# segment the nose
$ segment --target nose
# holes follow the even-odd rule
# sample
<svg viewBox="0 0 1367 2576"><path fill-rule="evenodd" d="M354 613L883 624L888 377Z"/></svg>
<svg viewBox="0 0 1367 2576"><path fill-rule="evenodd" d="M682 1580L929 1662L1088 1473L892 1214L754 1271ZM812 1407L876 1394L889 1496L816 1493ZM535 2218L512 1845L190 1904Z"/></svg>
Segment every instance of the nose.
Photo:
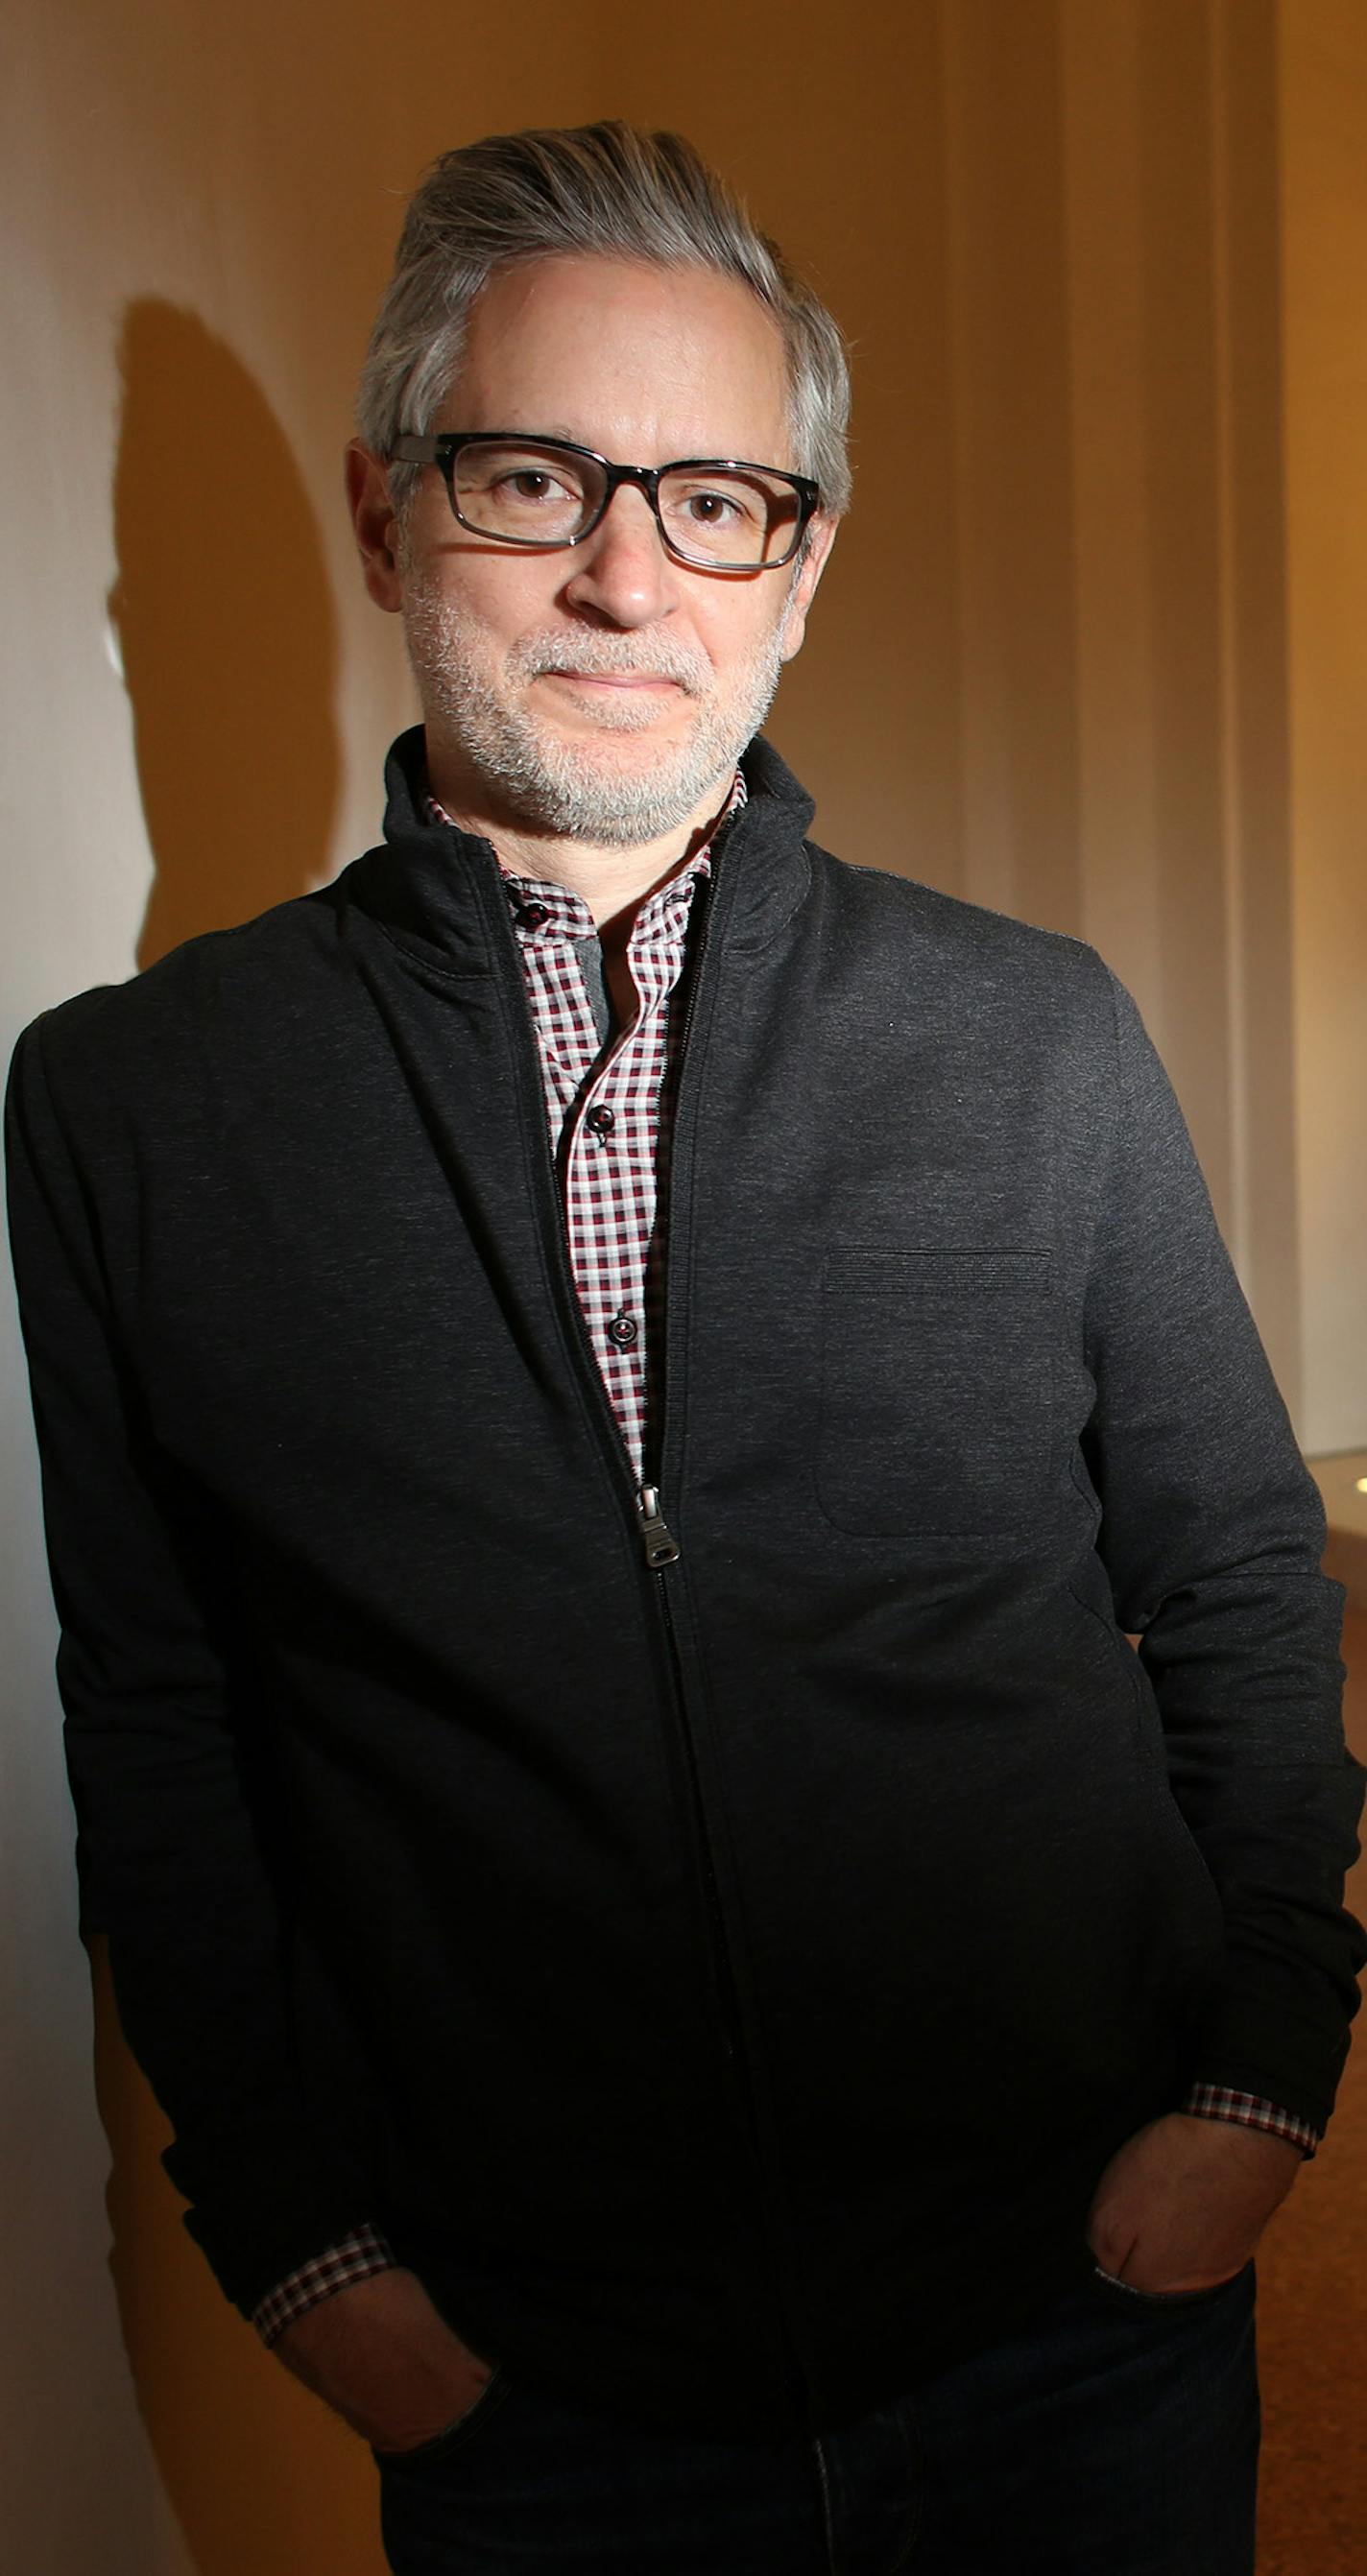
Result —
<svg viewBox="0 0 1367 2576"><path fill-rule="evenodd" d="M661 532L644 491L620 485L598 527L575 550L576 561L564 588L568 603L622 630L655 623L670 612L676 601L674 566L664 547Z"/></svg>

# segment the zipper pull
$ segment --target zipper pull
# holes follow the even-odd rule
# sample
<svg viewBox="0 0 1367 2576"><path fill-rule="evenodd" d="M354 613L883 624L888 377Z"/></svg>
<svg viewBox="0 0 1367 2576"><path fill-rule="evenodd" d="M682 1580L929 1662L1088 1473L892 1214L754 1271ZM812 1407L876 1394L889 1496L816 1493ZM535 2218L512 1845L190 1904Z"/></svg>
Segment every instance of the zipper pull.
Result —
<svg viewBox="0 0 1367 2576"><path fill-rule="evenodd" d="M637 1492L637 1504L641 1517L641 1535L648 1566L654 1570L680 1559L681 1551L660 1513L658 1488L643 1485Z"/></svg>

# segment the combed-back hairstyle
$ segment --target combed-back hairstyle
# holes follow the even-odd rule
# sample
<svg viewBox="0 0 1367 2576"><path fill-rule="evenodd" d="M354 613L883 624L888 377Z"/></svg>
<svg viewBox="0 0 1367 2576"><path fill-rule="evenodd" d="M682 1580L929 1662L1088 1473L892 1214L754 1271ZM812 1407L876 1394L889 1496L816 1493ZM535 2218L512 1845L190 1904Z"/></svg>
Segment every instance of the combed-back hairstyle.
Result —
<svg viewBox="0 0 1367 2576"><path fill-rule="evenodd" d="M618 120L581 127L490 137L444 154L428 168L408 208L390 284L380 306L360 381L356 425L368 448L386 458L400 433L428 434L457 372L472 304L494 274L523 259L560 254L629 257L665 267L701 267L744 282L776 319L786 351L796 466L819 481L824 509L837 516L848 507L851 480L846 445L849 392L845 348L836 322L772 242L755 228L739 199L684 139L670 132L647 134ZM422 469L401 463L390 466L391 498L402 513Z"/></svg>

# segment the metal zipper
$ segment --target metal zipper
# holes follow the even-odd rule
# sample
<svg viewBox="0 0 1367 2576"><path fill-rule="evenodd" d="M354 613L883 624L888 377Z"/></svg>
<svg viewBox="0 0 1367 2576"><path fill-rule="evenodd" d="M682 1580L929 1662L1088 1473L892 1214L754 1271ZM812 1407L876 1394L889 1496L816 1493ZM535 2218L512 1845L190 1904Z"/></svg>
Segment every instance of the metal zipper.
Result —
<svg viewBox="0 0 1367 2576"><path fill-rule="evenodd" d="M684 1750L705 1905L710 1931L719 2034L735 2083L741 2137L750 2163L758 2239L769 2273L778 2337L788 2358L790 2383L809 2402L811 2376L793 2329L786 2269L774 2231L772 2178L764 2150L744 2024L709 1832L693 1737L687 1720L682 1665L668 1581L661 1576L654 1586L659 1599L678 1735Z"/></svg>
<svg viewBox="0 0 1367 2576"><path fill-rule="evenodd" d="M660 1617L678 1738L684 1750L709 1927L722 2043L736 2079L744 2140L753 2163L763 2238L768 2249L781 2332L800 2383L808 2377L791 2332L781 2264L770 2231L767 2170L751 2078L742 2015L691 1729L688 1722L682 1664L665 1571L683 1554L663 1516L656 1484L636 1481L635 1465L608 1395L577 1292L570 1261L554 1155L549 1140L542 1075L531 1020L525 1013L520 1032L534 1079L531 1086L552 1213L553 1262L572 1338L588 1371L599 1420L631 1483L638 1534ZM710 940L713 887L708 884L706 913L691 976L679 1053L681 1082ZM499 926L511 953L511 966L520 991L522 966L504 907ZM672 1190L674 1159L671 1134L670 1181Z"/></svg>
<svg viewBox="0 0 1367 2576"><path fill-rule="evenodd" d="M531 1091L538 1120L542 1172L549 1188L555 1273L572 1340L589 1374L596 1413L616 1460L625 1468L633 1494L635 1525L661 1620L667 1670L678 1735L684 1750L711 1937L725 2053L740 2070L745 2067L744 2030L692 1735L687 1718L683 1670L664 1571L683 1553L663 1515L657 1484L637 1480L636 1468L608 1394L575 1286L564 1223L558 1176L546 1118L543 1080L530 1019L525 1013L516 1030L532 1075ZM712 903L710 884L698 948L693 961L678 1058L682 1072L710 940ZM764 2168L748 2075L741 2084L746 2141L761 2176ZM504 906L499 913L499 933L506 939L511 969L521 991L521 963Z"/></svg>
<svg viewBox="0 0 1367 2576"><path fill-rule="evenodd" d="M637 1505L640 1516L640 1530L647 1566L654 1571L679 1559L681 1552L660 1511L658 1489L652 1485L642 1485L637 1492Z"/></svg>
<svg viewBox="0 0 1367 2576"><path fill-rule="evenodd" d="M684 1749L706 1907L711 1933L721 2040L732 2067L738 2094L743 2136L754 2176L761 2241L767 2253L780 2336L790 2360L794 2385L806 2390L810 2378L791 2325L785 2270L773 2232L771 2205L772 2185L764 2149L742 2012L699 1772L694 1737L688 1721L683 1666L670 1591L663 1569L680 1558L681 1551L662 1515L658 1486L643 1483L637 1495L647 1565L660 1577L656 1584L679 1739ZM706 907L692 964L678 1057L679 1074L670 1139L669 1185L672 1194L675 1168L674 1146L688 1050L711 937L716 883L703 880L702 897ZM669 1371L665 1354L664 1384L668 1403ZM662 1426L656 1453L663 1456Z"/></svg>

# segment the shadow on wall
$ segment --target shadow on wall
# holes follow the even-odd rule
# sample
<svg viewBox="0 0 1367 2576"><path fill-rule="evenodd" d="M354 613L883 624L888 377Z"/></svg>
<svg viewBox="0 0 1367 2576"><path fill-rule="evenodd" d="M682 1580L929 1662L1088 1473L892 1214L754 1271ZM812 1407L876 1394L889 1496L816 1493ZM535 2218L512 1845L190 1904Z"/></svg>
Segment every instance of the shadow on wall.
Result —
<svg viewBox="0 0 1367 2576"><path fill-rule="evenodd" d="M241 362L193 313L147 298L127 308L120 347L122 410L114 495L117 578L108 603L133 713L136 757L155 874L137 954L142 968L191 935L240 922L325 877L341 767L333 714L338 647L333 606L314 509L278 420Z"/></svg>
<svg viewBox="0 0 1367 2576"><path fill-rule="evenodd" d="M136 2395L149 2443L196 2576L365 2576L384 2576L385 2562L378 2535L377 2477L366 2446L283 2371L224 2297L180 2220L181 2204L159 2163L170 2130L122 2038L102 1939L91 1940L97 2099L112 2158L107 2200L112 2239L111 2270Z"/></svg>
<svg viewBox="0 0 1367 2576"><path fill-rule="evenodd" d="M109 604L133 712L139 782L156 869L137 955L144 968L188 936L242 921L324 878L338 788L339 755L332 714L337 654L335 620L314 511L278 421L240 361L189 312L147 299L128 308L120 346L123 404L114 500L118 577ZM92 1943L97 2101L110 2148L111 2270L140 2411L196 2576L383 2575L373 2466L364 2445L289 2378L226 2301L180 2222L180 2204L158 2161L169 2129L122 2039L102 1942Z"/></svg>

